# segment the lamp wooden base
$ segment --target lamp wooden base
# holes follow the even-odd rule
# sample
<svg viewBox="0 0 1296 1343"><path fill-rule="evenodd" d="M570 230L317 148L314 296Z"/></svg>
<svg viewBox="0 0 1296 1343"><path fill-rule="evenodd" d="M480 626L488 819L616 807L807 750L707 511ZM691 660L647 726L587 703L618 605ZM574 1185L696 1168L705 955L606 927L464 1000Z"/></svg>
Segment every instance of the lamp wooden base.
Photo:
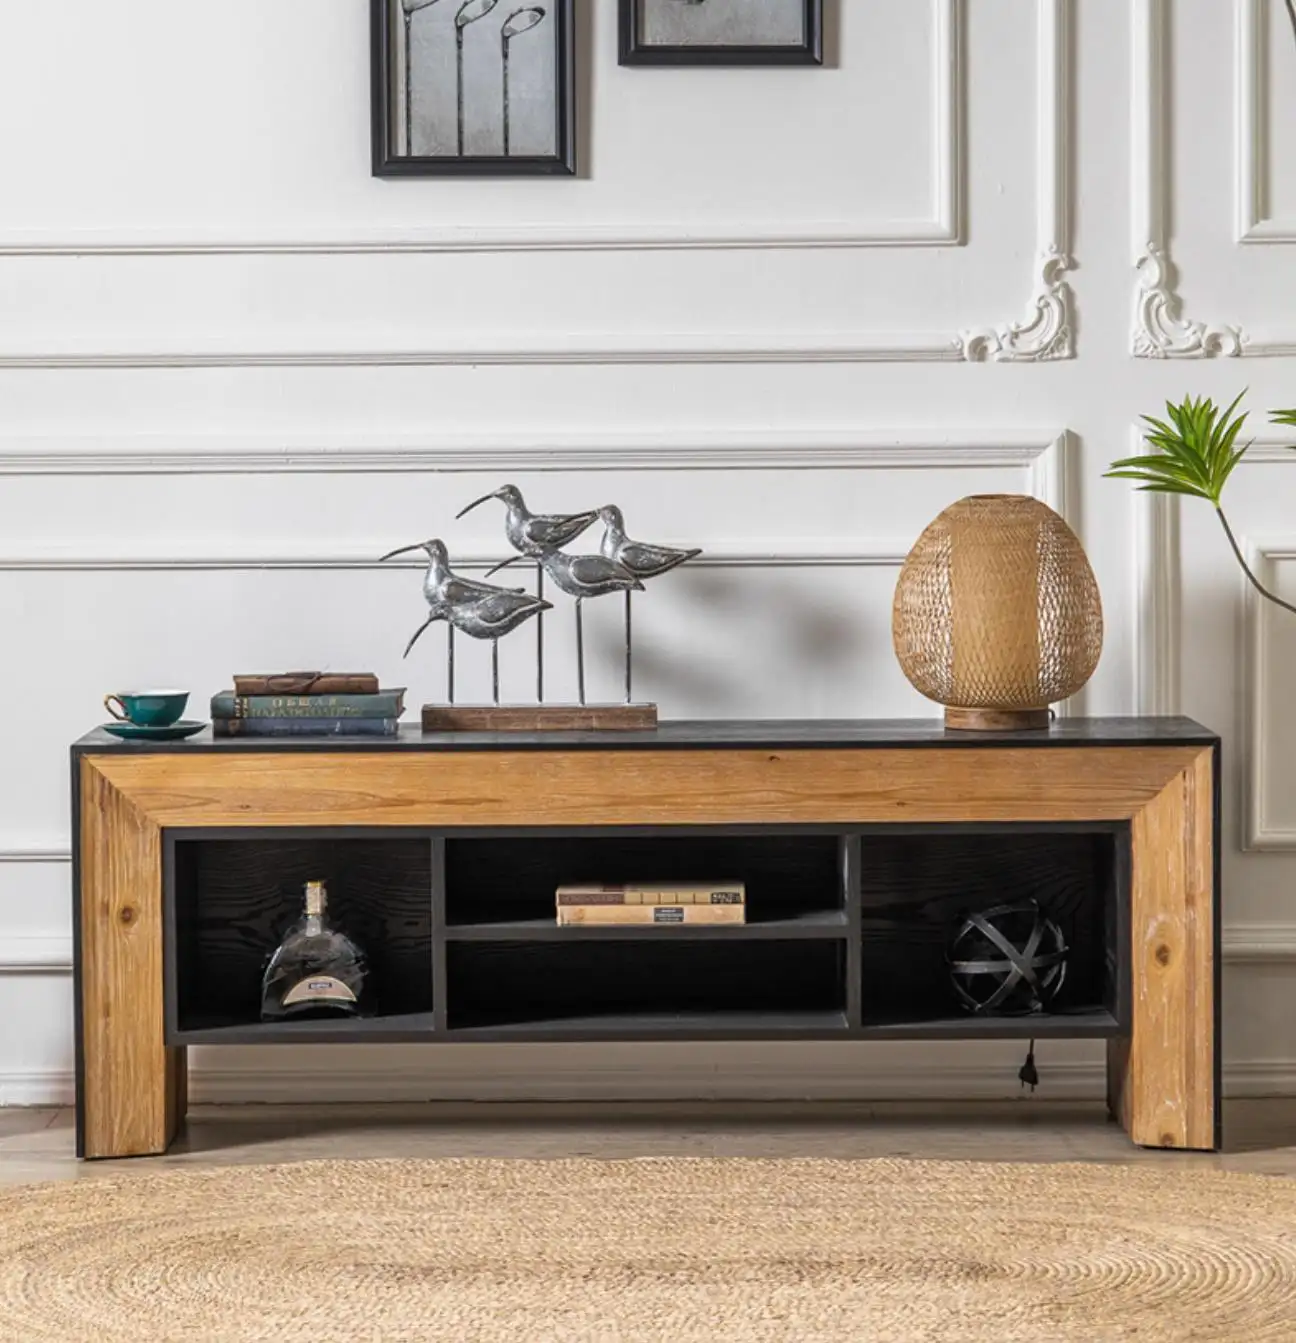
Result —
<svg viewBox="0 0 1296 1343"><path fill-rule="evenodd" d="M1042 709L1016 710L946 707L944 715L946 729L974 731L1003 731L1048 729L1051 721L1051 711L1047 708Z"/></svg>
<svg viewBox="0 0 1296 1343"><path fill-rule="evenodd" d="M421 725L424 732L583 731L587 730L626 731L654 730L659 722L656 703L624 704L566 705L561 704L464 706L459 705L427 704L422 707Z"/></svg>

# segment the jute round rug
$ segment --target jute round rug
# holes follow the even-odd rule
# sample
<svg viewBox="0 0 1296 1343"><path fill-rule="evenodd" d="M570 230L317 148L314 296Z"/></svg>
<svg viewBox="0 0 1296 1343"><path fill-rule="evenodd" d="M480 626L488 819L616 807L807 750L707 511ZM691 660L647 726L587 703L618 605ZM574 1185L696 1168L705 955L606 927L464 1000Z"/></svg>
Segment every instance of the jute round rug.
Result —
<svg viewBox="0 0 1296 1343"><path fill-rule="evenodd" d="M1172 1159L1140 1167L1023 1165L887 1160L356 1161L178 1171L19 1188L0 1195L0 1338L21 1341L291 1340L615 1341L794 1340L1014 1342L1292 1339L1296 1334L1296 1182L1187 1169Z"/></svg>

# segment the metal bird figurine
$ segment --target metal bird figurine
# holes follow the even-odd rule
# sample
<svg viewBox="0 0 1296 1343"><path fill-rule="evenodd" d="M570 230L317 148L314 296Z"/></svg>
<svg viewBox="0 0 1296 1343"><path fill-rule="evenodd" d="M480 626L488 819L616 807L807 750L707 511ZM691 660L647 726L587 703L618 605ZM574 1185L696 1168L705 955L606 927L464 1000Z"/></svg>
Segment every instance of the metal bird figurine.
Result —
<svg viewBox="0 0 1296 1343"><path fill-rule="evenodd" d="M507 484L465 506L455 517L460 518L489 499L499 499L506 504L506 536L512 546L522 555L537 558L549 551L566 546L597 520L598 512L594 510L568 515L533 515L527 508L520 492L514 485Z"/></svg>
<svg viewBox="0 0 1296 1343"><path fill-rule="evenodd" d="M576 599L576 621L579 704L586 704L583 650L582 602L587 598L601 596L620 591L642 590L643 583L619 562L601 555L568 555L560 551L549 551L540 556L539 562L543 570L560 590Z"/></svg>
<svg viewBox="0 0 1296 1343"><path fill-rule="evenodd" d="M551 608L551 604L520 589L511 589L462 578L451 571L445 544L437 538L392 550L382 560L421 549L430 557L422 589L431 613L410 639L405 650L405 657L429 625L438 620L445 620L449 626L447 676L448 702L454 703L454 633L456 629L474 638L492 640L492 672L494 703L499 704L498 640L532 616Z"/></svg>
<svg viewBox="0 0 1296 1343"><path fill-rule="evenodd" d="M537 559L536 598L544 600L543 568L539 561L542 556L571 542L597 520L597 511L593 510L575 514L555 515L532 514L527 508L520 491L513 484L507 484L477 499L463 508L455 517L461 518L471 510L492 499L500 499L506 506L505 534L518 555ZM543 619L538 619L536 632L537 702L544 703L544 662ZM513 557L489 570L487 576L513 561Z"/></svg>
<svg viewBox="0 0 1296 1343"><path fill-rule="evenodd" d="M622 511L616 505L605 505L597 511L605 529L600 548L602 556L617 562L639 579L657 577L703 553L700 548L682 549L636 541L627 536ZM630 703L632 699L632 589L625 591L625 702Z"/></svg>

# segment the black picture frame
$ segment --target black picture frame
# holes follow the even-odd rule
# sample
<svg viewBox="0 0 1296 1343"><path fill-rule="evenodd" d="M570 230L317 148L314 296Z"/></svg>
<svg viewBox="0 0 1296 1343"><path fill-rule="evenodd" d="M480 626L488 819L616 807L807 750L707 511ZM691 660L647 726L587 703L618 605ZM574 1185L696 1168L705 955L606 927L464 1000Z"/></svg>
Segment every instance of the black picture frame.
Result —
<svg viewBox="0 0 1296 1343"><path fill-rule="evenodd" d="M823 65L823 0L803 0L805 15L805 41L793 46L725 46L707 45L685 46L650 45L638 41L641 0L619 0L619 63L624 66L740 66Z"/></svg>
<svg viewBox="0 0 1296 1343"><path fill-rule="evenodd" d="M372 175L381 178L457 176L573 176L577 173L575 21L575 0L548 0L546 7L553 13L556 62L555 153L551 155L433 156L397 154L395 150L394 118L399 114L392 75L393 52L392 18L399 5L390 0L370 0Z"/></svg>

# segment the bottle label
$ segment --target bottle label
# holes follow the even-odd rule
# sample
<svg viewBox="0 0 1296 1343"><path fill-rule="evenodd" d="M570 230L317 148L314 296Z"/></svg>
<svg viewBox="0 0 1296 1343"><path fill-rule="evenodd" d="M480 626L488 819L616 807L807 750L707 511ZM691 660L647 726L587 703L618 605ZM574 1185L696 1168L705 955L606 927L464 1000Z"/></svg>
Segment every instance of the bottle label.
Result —
<svg viewBox="0 0 1296 1343"><path fill-rule="evenodd" d="M285 1007L303 1003L316 1002L356 1002L356 995L346 984L334 977L326 975L318 975L305 978L293 986L284 997L283 1003Z"/></svg>

